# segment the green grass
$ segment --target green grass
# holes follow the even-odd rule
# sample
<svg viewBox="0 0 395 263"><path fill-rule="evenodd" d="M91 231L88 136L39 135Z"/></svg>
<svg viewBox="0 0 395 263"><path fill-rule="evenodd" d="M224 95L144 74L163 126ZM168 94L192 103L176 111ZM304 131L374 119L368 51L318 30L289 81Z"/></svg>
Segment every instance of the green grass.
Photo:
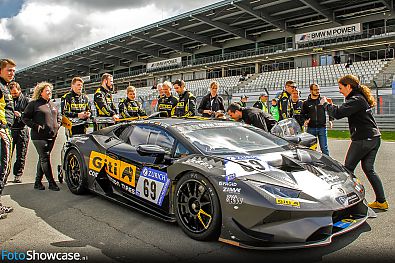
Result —
<svg viewBox="0 0 395 263"><path fill-rule="evenodd" d="M348 139L350 138L349 131L339 130L329 130L328 128L328 136L329 138L344 139ZM384 140L391 141L395 141L395 132L391 131L381 131L381 138Z"/></svg>

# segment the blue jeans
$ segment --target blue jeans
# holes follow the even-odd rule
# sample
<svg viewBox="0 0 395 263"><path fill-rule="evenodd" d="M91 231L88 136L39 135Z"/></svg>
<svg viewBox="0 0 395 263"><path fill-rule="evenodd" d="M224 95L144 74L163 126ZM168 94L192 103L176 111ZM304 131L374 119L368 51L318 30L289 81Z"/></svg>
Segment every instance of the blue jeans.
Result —
<svg viewBox="0 0 395 263"><path fill-rule="evenodd" d="M319 143L320 145L321 152L329 156L328 144L327 139L327 131L326 127L322 127L318 128L308 127L307 130L307 132L315 136L318 136Z"/></svg>

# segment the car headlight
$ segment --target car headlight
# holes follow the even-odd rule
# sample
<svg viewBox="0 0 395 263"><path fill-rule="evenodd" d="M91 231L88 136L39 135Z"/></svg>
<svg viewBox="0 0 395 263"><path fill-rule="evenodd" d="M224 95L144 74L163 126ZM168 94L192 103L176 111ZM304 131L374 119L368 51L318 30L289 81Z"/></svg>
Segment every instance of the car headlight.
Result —
<svg viewBox="0 0 395 263"><path fill-rule="evenodd" d="M251 182L255 185L269 193L273 195L278 197L289 198L298 198L300 194L301 191L299 190L283 187L275 185L265 184L263 183Z"/></svg>

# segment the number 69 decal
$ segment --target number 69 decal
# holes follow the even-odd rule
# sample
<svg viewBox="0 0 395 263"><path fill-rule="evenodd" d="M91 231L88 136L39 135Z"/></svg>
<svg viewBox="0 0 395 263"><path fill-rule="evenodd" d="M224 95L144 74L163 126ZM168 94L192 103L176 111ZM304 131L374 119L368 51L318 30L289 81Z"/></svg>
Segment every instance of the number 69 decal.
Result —
<svg viewBox="0 0 395 263"><path fill-rule="evenodd" d="M146 167L144 167L141 172L136 188L136 195L144 199L154 203L160 206L162 205L162 202L170 183L170 179L168 179L167 173L161 171Z"/></svg>

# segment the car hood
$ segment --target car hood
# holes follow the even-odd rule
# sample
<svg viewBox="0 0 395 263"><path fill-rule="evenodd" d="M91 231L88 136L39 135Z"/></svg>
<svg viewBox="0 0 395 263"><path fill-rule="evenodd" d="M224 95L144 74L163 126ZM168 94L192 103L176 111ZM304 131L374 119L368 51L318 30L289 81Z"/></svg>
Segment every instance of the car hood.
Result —
<svg viewBox="0 0 395 263"><path fill-rule="evenodd" d="M263 154L253 156L239 155L225 156L225 180L230 181L236 179L249 181L253 182L280 186L301 191L302 195L312 200L320 200L331 199L344 196L348 200L350 195L357 201L364 197L364 190L362 185L337 161L323 154L313 151L305 149L296 149L293 150Z"/></svg>

